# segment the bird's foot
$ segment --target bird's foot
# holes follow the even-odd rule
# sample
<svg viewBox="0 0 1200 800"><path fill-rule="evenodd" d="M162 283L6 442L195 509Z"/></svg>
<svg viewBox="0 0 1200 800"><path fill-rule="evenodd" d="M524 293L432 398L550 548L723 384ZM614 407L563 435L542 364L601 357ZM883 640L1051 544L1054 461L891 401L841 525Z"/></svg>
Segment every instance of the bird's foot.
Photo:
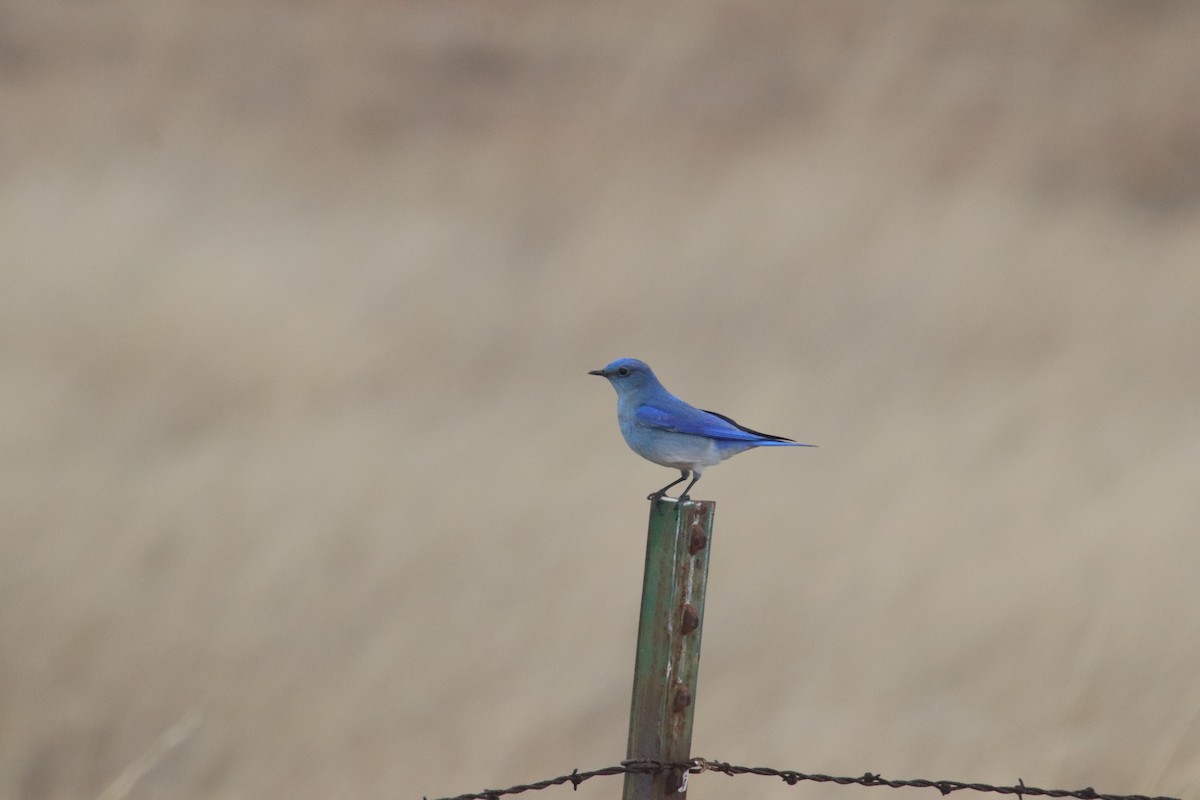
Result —
<svg viewBox="0 0 1200 800"><path fill-rule="evenodd" d="M681 503L690 501L691 497L687 494L682 494L675 500L680 503Z"/></svg>
<svg viewBox="0 0 1200 800"><path fill-rule="evenodd" d="M648 500L655 501L661 500L665 495L665 491L650 493L647 497Z"/></svg>

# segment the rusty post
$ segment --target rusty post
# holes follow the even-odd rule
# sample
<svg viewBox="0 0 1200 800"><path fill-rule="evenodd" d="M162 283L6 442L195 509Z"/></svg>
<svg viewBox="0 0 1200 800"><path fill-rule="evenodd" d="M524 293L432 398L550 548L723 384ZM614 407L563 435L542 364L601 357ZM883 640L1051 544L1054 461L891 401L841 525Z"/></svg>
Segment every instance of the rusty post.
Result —
<svg viewBox="0 0 1200 800"><path fill-rule="evenodd" d="M711 501L677 501L666 496L651 503L631 709L627 759L682 763L689 760L698 671L706 584L715 503ZM682 770L653 774L625 774L623 800L658 800L687 797L680 789L683 782Z"/></svg>

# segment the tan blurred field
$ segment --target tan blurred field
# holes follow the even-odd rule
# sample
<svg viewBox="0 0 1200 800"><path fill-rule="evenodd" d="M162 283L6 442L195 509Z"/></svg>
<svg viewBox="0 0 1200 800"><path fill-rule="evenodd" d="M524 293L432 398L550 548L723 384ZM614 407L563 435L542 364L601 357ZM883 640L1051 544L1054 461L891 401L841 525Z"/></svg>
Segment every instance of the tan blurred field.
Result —
<svg viewBox="0 0 1200 800"><path fill-rule="evenodd" d="M3 0L0 20L0 798L410 798L456 794L615 764L624 751L648 492L672 478L620 442L611 388L584 373L618 356L640 356L683 398L821 449L752 452L707 473L697 493L718 503L693 752L712 758L814 772L959 779L1197 798L1200 780L1200 4L1179 2L442 3ZM691 783L692 798L876 798L889 793L707 775ZM543 797L614 798L619 777Z"/></svg>

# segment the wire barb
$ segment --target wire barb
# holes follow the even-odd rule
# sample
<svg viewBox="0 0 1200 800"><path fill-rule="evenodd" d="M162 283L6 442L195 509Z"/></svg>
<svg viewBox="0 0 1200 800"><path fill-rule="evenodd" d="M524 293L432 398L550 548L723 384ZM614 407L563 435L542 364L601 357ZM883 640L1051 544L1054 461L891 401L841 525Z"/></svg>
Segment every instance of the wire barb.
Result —
<svg viewBox="0 0 1200 800"><path fill-rule="evenodd" d="M1161 796L1155 798L1142 794L1103 794L1089 786L1083 789L1042 789L1026 785L1024 778L1018 778L1017 786L992 786L988 783L966 783L959 781L931 781L920 778L904 781L893 781L873 772L864 772L860 777L840 777L788 770L778 770L763 766L741 766L706 758L693 758L687 762L673 763L644 758L626 760L617 766L585 772L575 769L570 774L502 789L485 789L475 794L463 794L439 800L498 800L504 795L525 793L569 783L576 791L584 781L607 775L652 775L677 769L685 776L717 771L724 775L759 775L779 778L791 787L802 781L863 786L880 786L890 788L937 789L943 796L955 792L993 792L997 794L1015 794L1018 800L1025 800L1026 795L1050 798L1073 798L1077 800L1178 800Z"/></svg>
<svg viewBox="0 0 1200 800"><path fill-rule="evenodd" d="M663 762L647 759L625 760L618 765L586 772L575 769L569 774L529 784L516 785L505 789L491 789L472 794L465 794L439 800L499 800L502 796L540 790L568 783L577 791L580 784L592 778L620 774L658 774L674 770L681 771L685 787L688 775L715 771L730 776L749 774L780 778L790 786L805 781L874 787L903 788L934 788L944 796L957 791L970 791L1013 795L1022 800L1028 795L1079 800L1179 800L1171 797L1152 797L1144 795L1120 795L1099 793L1092 787L1076 790L1044 789L1028 786L1019 778L1016 786L994 786L989 784L927 779L893 780L885 779L879 774L868 772L857 778L804 773L792 770L778 770L767 767L745 767L710 759L694 758L686 762Z"/></svg>

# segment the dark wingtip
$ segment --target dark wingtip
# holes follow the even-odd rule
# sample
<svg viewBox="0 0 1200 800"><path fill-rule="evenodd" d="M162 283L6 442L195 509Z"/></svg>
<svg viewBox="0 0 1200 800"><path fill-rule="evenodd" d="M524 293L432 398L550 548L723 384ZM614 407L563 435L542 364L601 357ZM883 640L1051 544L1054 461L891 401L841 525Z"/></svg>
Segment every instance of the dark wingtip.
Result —
<svg viewBox="0 0 1200 800"><path fill-rule="evenodd" d="M814 446L812 445L802 445L789 438L785 437L768 434L751 429L720 413L705 410L704 413L717 417L745 432L762 438L767 440L795 444L802 446Z"/></svg>

